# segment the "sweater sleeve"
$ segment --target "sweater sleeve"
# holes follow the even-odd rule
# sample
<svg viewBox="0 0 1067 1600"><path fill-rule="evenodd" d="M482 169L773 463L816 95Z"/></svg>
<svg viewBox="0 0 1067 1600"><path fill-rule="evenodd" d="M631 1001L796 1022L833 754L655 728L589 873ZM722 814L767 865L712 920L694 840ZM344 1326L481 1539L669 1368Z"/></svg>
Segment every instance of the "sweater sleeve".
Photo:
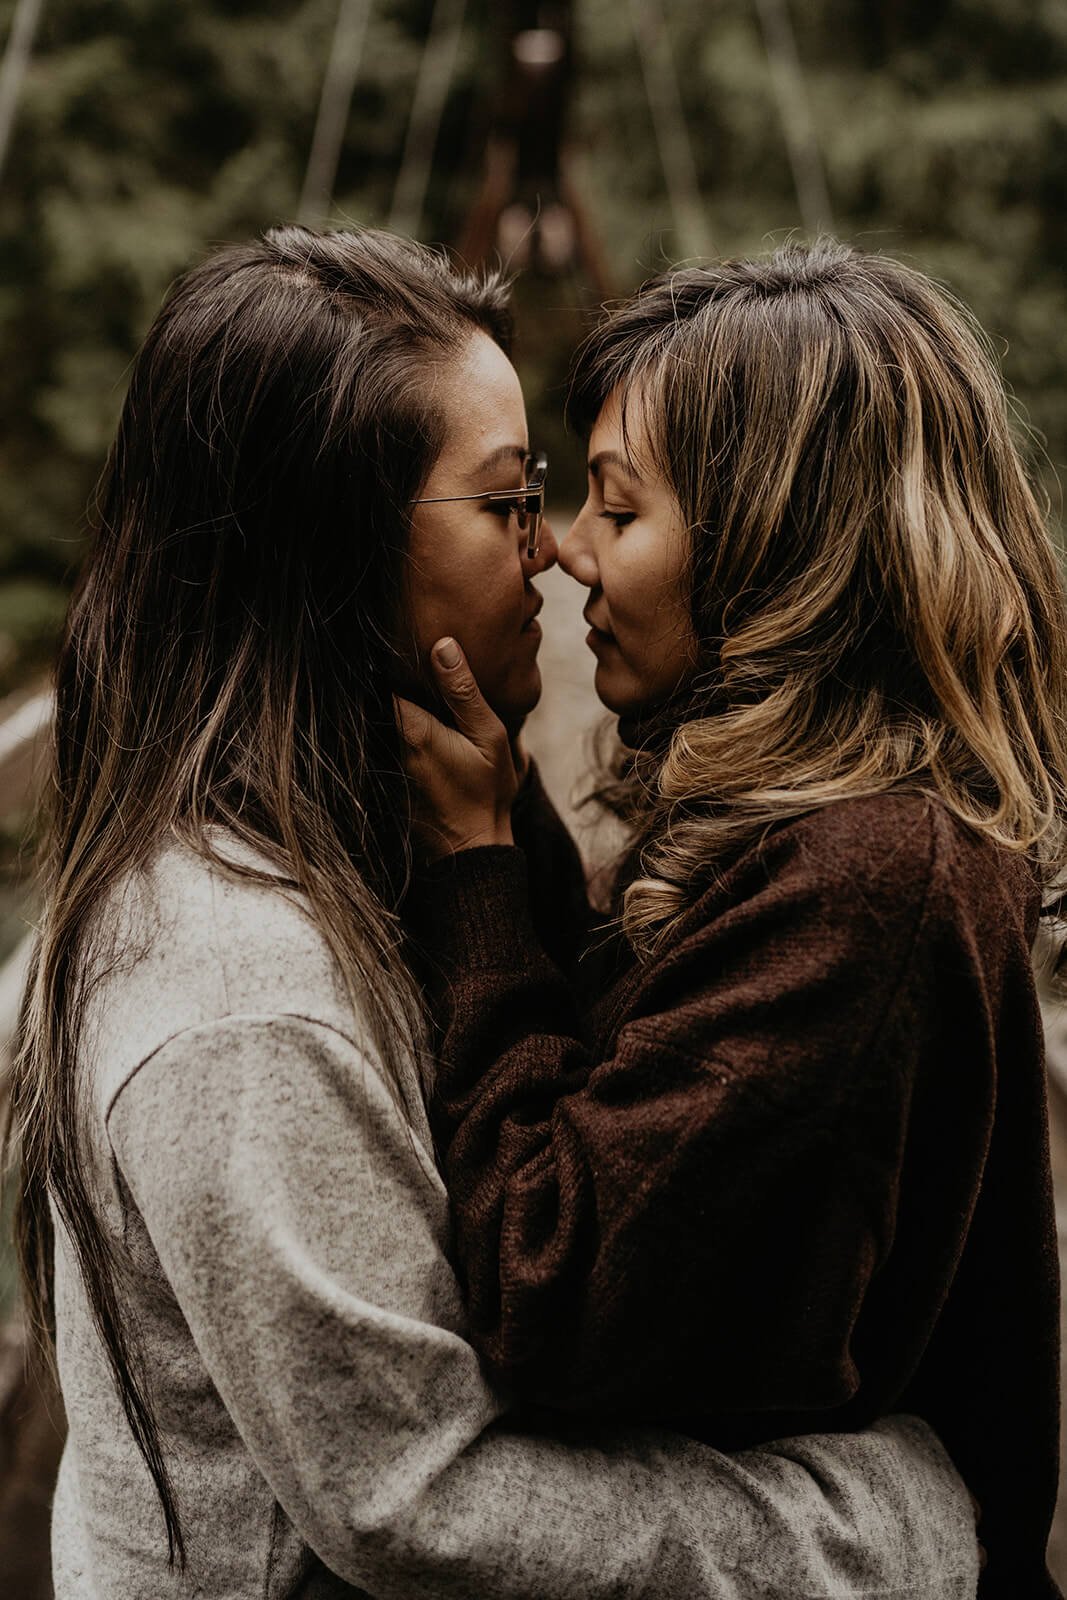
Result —
<svg viewBox="0 0 1067 1600"><path fill-rule="evenodd" d="M653 965L604 1057L587 1048L572 990L538 944L526 911L525 867L517 851L494 847L467 852L438 867L421 891L422 933L451 975L434 997L444 1029L432 1117L450 1191L475 1341L498 1377L545 1404L658 1418L820 1410L844 1404L858 1387L849 1341L866 1291L891 1242L916 1055L928 1018L908 1015L933 852L930 828L876 874L839 852L827 863L803 828L781 830L721 897L718 908Z"/></svg>
<svg viewBox="0 0 1067 1600"><path fill-rule="evenodd" d="M973 1593L976 1563L973 1517L962 1484L926 1426L905 1418L851 1437L799 1440L732 1458L662 1432L582 1428L561 1441L507 1429L470 1345L439 1315L433 1286L448 1269L422 1197L433 1177L374 1062L333 1029L297 1016L235 1016L186 1029L157 1050L125 1084L111 1106L108 1124L115 1159L210 1375L250 1452L295 1528L334 1573L383 1600L458 1597L709 1597L749 1600L768 1593L908 1596L912 1600L964 1600Z"/></svg>

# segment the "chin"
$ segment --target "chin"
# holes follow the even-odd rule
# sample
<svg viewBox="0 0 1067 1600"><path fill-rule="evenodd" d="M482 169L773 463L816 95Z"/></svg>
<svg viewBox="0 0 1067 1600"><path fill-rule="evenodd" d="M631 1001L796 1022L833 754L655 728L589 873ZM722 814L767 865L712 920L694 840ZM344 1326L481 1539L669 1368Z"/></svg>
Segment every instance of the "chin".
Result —
<svg viewBox="0 0 1067 1600"><path fill-rule="evenodd" d="M540 671L535 667L531 673L522 684L509 684L501 693L490 700L491 707L504 725L510 737L515 737L521 730L524 722L540 701L542 690Z"/></svg>
<svg viewBox="0 0 1067 1600"><path fill-rule="evenodd" d="M632 693L626 693L624 688L617 683L613 684L610 673L602 674L599 666L594 676L594 686L597 696L605 708L617 716L623 716L640 709L641 699Z"/></svg>

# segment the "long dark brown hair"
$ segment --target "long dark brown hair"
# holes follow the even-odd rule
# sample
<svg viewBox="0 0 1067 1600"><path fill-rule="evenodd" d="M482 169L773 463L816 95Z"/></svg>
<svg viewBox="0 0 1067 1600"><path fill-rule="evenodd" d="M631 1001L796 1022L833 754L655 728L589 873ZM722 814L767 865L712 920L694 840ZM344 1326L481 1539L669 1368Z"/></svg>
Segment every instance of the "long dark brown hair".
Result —
<svg viewBox="0 0 1067 1600"><path fill-rule="evenodd" d="M70 1240L127 1418L161 1499L171 1559L185 1561L180 1521L142 1361L123 1313L116 1261L87 1175L78 1076L87 950L94 915L118 880L142 868L162 840L175 836L215 861L210 829L219 824L253 847L306 896L352 995L369 1021L399 1095L399 1057L419 1047L422 1017L396 919L408 872L407 798L392 706L408 510L442 445L443 421L428 399L427 364L460 352L477 330L509 347L507 289L498 278L465 276L419 245L374 230L322 234L286 226L257 242L220 250L175 283L135 362L114 446L100 487L92 541L71 606L57 666L53 770L42 864L44 903L12 1078L12 1133L21 1155L17 1229L29 1315L47 1337L54 1338L52 1203Z"/></svg>
<svg viewBox="0 0 1067 1600"><path fill-rule="evenodd" d="M689 532L688 590L701 667L686 696L645 723L651 735L616 798L636 828L642 871L625 891L623 926L638 950L651 951L713 878L721 863L782 819L846 798L903 788L937 798L968 825L1033 859L1048 882L1064 866L1067 795L1067 611L1048 523L1016 448L1005 392L986 340L961 306L923 274L894 260L825 241L784 247L768 257L681 269L652 280L599 324L577 358L570 404L571 424L587 432L609 394L621 394L624 419L673 493Z"/></svg>

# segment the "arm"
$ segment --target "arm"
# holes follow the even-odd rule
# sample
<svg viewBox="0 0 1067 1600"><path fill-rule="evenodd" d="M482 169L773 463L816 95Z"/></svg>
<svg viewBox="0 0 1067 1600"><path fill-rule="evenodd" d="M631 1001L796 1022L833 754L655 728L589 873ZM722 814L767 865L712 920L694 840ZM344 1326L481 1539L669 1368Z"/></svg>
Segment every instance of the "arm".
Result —
<svg viewBox="0 0 1067 1600"><path fill-rule="evenodd" d="M891 1242L921 1016L888 1046L891 1019L908 1001L925 896L923 841L910 854L912 876L890 859L877 881L844 858L813 867L811 834L785 828L674 946L638 983L622 1027L599 1058L588 1049L570 987L539 946L525 910L524 867L517 852L499 847L465 852L432 867L419 894L422 934L450 975L434 997L444 1030L432 1112L451 1194L475 1340L497 1375L544 1403L654 1417L820 1409L842 1404L856 1388L849 1340L866 1288Z"/></svg>
<svg viewBox="0 0 1067 1600"><path fill-rule="evenodd" d="M210 1022L177 1035L140 1067L112 1104L108 1127L116 1158L213 1381L262 1473L299 1533L336 1574L384 1600L470 1596L589 1600L620 1595L754 1600L769 1593L846 1596L875 1592L917 1600L962 1600L973 1594L977 1559L972 1515L965 1491L935 1440L921 1424L904 1420L854 1437L810 1439L730 1458L666 1434L583 1430L565 1442L507 1431L473 1352L457 1331L455 1287L443 1258L436 1180L370 1058L330 1028L289 1015Z"/></svg>
<svg viewBox="0 0 1067 1600"><path fill-rule="evenodd" d="M921 803L875 862L867 823L834 831L835 807L780 828L706 893L679 937L613 998L617 1018L592 1051L574 992L539 943L530 919L524 861L510 834L515 771L505 733L455 647L447 664L431 653L454 728L400 702L409 771L421 796L427 855L438 858L408 901L409 922L435 973L428 990L442 1034L432 1118L453 1204L474 1340L498 1378L545 1404L655 1418L701 1415L720 1438L765 1437L768 1413L805 1416L845 1405L860 1389L851 1338L869 1285L891 1244L920 1040L932 1017L915 954L933 859L932 823ZM959 966L960 948L925 952Z"/></svg>

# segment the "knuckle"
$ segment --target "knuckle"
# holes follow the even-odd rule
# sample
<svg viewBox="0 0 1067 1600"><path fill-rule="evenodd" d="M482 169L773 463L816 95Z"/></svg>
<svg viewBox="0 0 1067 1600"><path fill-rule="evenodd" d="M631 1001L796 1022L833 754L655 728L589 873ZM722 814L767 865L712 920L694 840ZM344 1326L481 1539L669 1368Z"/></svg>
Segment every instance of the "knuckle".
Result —
<svg viewBox="0 0 1067 1600"><path fill-rule="evenodd" d="M456 698L469 703L475 702L479 697L479 692L472 676L465 672L457 675L452 684L452 692Z"/></svg>

